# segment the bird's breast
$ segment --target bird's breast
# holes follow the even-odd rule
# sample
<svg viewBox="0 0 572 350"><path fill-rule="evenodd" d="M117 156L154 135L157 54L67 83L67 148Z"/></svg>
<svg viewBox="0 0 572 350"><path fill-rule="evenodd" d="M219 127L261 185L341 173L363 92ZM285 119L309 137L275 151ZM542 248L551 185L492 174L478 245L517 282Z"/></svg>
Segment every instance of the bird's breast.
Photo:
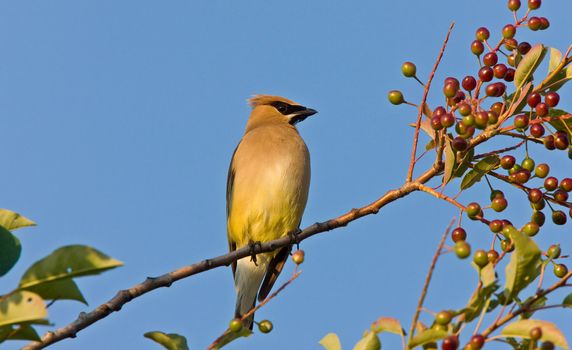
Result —
<svg viewBox="0 0 572 350"><path fill-rule="evenodd" d="M239 247L247 244L251 241L268 241L282 236L298 227L307 201L310 177L310 162L306 146L298 135L273 135L251 135L259 138L251 138L245 137L237 149L234 159L234 175L228 223L228 233Z"/></svg>

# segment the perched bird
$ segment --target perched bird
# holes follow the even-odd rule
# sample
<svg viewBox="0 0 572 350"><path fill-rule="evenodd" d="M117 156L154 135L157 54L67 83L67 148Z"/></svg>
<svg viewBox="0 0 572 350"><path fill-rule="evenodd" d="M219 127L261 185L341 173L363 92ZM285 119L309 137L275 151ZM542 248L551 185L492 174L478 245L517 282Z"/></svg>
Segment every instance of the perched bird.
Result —
<svg viewBox="0 0 572 350"><path fill-rule="evenodd" d="M310 159L307 147L297 130L295 124L318 112L313 109L302 106L286 98L267 95L256 95L248 101L253 110L248 120L244 134L233 154L229 169L227 183L227 232L230 251L260 242L270 241L284 236L298 229L307 201L310 179ZM289 255L291 248L285 247L273 252L259 254L255 256L242 258L232 265L237 296L235 317L240 317L254 307L257 296L259 301L266 298L282 269ZM252 329L253 315L244 321L244 325Z"/></svg>

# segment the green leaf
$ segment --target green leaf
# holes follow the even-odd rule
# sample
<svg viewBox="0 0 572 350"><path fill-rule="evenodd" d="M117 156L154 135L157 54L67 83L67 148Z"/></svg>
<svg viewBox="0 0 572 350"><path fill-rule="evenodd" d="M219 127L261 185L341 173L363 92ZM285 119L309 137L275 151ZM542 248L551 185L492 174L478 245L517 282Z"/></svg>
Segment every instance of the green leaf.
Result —
<svg viewBox="0 0 572 350"><path fill-rule="evenodd" d="M0 327L0 344L4 340L10 339L11 340L19 340L40 341L41 339L37 332L31 325L25 323L23 324L13 325L9 325Z"/></svg>
<svg viewBox="0 0 572 350"><path fill-rule="evenodd" d="M562 349L569 350L569 347L565 338L561 331L552 323L547 321L527 319L528 320L519 320L508 325L501 331L501 335L508 337L514 337L530 339L530 330L537 327L540 327L542 331L542 336L540 340L544 342L549 341Z"/></svg>
<svg viewBox="0 0 572 350"><path fill-rule="evenodd" d="M464 316L466 322L470 322L481 314L482 310L486 307L488 302L492 295L500 286L495 282L485 287L484 286L478 289L476 293L473 294L467 305L463 310Z"/></svg>
<svg viewBox="0 0 572 350"><path fill-rule="evenodd" d="M542 297L537 299L529 305L529 309L534 309L539 308L545 306L548 299L546 297ZM523 312L520 316L521 319L528 319L534 315L534 312ZM524 301L523 304L527 304L536 296L531 296Z"/></svg>
<svg viewBox="0 0 572 350"><path fill-rule="evenodd" d="M547 84L550 88L551 91L556 91L560 89L568 80L572 79L572 65L564 68L553 77ZM548 72L551 73L558 67L562 60L562 53L558 50L554 48L550 48L550 56L549 67Z"/></svg>
<svg viewBox="0 0 572 350"><path fill-rule="evenodd" d="M481 282L483 283L483 287L487 287L494 284L497 280L495 271L494 266L492 263L488 264L482 268L478 269Z"/></svg>
<svg viewBox="0 0 572 350"><path fill-rule="evenodd" d="M572 308L572 293L571 293L565 297L562 303L565 307L567 307Z"/></svg>
<svg viewBox="0 0 572 350"><path fill-rule="evenodd" d="M482 179L482 177L492 170L496 168L500 163L500 158L496 155L491 155L482 159L477 163L474 166L465 176L462 180L461 185L461 191L469 188Z"/></svg>
<svg viewBox="0 0 572 350"><path fill-rule="evenodd" d="M41 297L34 293L26 291L18 291L0 300L0 326L15 324L25 322L31 322L41 320L47 318L47 310L44 302Z"/></svg>
<svg viewBox="0 0 572 350"><path fill-rule="evenodd" d="M453 176L453 172L455 165L456 156L455 153L452 148L451 144L449 140L445 140L445 145L444 152L445 160L444 165L443 184L445 185L451 180Z"/></svg>
<svg viewBox="0 0 572 350"><path fill-rule="evenodd" d="M560 63L562 59L562 54L558 49L554 48L550 48L549 68L548 71L550 73L554 71Z"/></svg>
<svg viewBox="0 0 572 350"><path fill-rule="evenodd" d="M572 118L567 118L569 119L561 120L552 120L549 122L555 129L566 132L570 135L572 128ZM557 109L550 109L548 116L553 117L559 117L561 116L571 114L568 112L563 110Z"/></svg>
<svg viewBox="0 0 572 350"><path fill-rule="evenodd" d="M381 348L381 343L379 339L375 333L368 330L369 331L366 331L362 339L354 346L353 350L380 350Z"/></svg>
<svg viewBox="0 0 572 350"><path fill-rule="evenodd" d="M75 282L70 278L65 279L61 279L34 285L33 285L24 289L33 292L41 296L45 300L75 300L83 303L87 305L87 302Z"/></svg>
<svg viewBox="0 0 572 350"><path fill-rule="evenodd" d="M511 255L511 259L506 268L506 281L504 293L508 300L512 300L522 290L535 280L540 275L540 268L542 263L541 258L541 251L533 240L523 233L511 226L507 226L503 231L514 243L515 248Z"/></svg>
<svg viewBox="0 0 572 350"><path fill-rule="evenodd" d="M145 337L154 341L160 344L165 348L169 350L189 350L186 339L185 337L177 334L172 333L168 334L158 331L151 331L153 332L148 332L144 334L144 338Z"/></svg>
<svg viewBox="0 0 572 350"><path fill-rule="evenodd" d="M22 227L35 226L36 224L32 221L21 215L7 209L0 209L0 226L2 226L8 230L12 231Z"/></svg>
<svg viewBox="0 0 572 350"><path fill-rule="evenodd" d="M238 332L233 332L227 331L212 348L213 350L217 350L225 346L233 341L242 337L247 337L251 335L252 333L253 332L246 328L244 328Z"/></svg>
<svg viewBox="0 0 572 350"><path fill-rule="evenodd" d="M0 276L4 275L15 265L19 258L21 253L21 245L19 239L12 234L12 233L2 226L0 226Z"/></svg>
<svg viewBox="0 0 572 350"><path fill-rule="evenodd" d="M123 265L123 263L108 256L89 246L77 245L70 245L58 249L46 257L33 264L24 274L20 281L19 288L24 289L41 284L61 279L91 275L95 275L107 270L115 268Z"/></svg>
<svg viewBox="0 0 572 350"><path fill-rule="evenodd" d="M375 321L371 326L371 330L376 333L387 332L403 336L405 335L405 331L402 327L400 323L397 319L389 317L381 317Z"/></svg>
<svg viewBox="0 0 572 350"><path fill-rule="evenodd" d="M319 344L327 350L341 350L341 344L338 336L334 333L328 333L327 335L322 338L319 342Z"/></svg>
<svg viewBox="0 0 572 350"><path fill-rule="evenodd" d="M471 148L464 156L460 163L455 167L454 174L455 177L461 177L465 173L468 168L469 165L472 161L474 157L475 148Z"/></svg>
<svg viewBox="0 0 572 350"><path fill-rule="evenodd" d="M425 150L428 151L434 148L435 148L435 142L432 138L425 146Z"/></svg>
<svg viewBox="0 0 572 350"><path fill-rule="evenodd" d="M446 337L447 337L448 333L442 330L430 329L424 330L426 331L421 332L412 339L408 346L411 349L424 344L428 343L435 342Z"/></svg>
<svg viewBox="0 0 572 350"><path fill-rule="evenodd" d="M430 120L428 119L422 119L420 123L420 129L424 131L431 139L434 139L435 137L436 132L435 131L431 126ZM416 127L416 123L410 123L409 125L415 128Z"/></svg>
<svg viewBox="0 0 572 350"><path fill-rule="evenodd" d="M506 102L510 107L507 115L510 116L520 112L527 105L527 101L526 97L528 96L529 91L532 87L532 82L528 82L521 90L518 90L506 98ZM519 97L515 100L515 94ZM514 104L513 102L514 99Z"/></svg>
<svg viewBox="0 0 572 350"><path fill-rule="evenodd" d="M525 83L532 79L532 75L538 67L542 61L547 51L547 50L542 44L538 44L533 47L530 50L523 58L518 65L515 73L514 82L515 87L519 89L524 86Z"/></svg>

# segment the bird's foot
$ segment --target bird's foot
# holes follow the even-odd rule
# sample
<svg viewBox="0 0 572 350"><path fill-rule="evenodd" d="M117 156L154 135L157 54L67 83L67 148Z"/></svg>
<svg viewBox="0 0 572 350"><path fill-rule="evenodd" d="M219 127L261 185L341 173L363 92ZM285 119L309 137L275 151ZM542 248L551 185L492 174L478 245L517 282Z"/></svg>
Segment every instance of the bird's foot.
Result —
<svg viewBox="0 0 572 350"><path fill-rule="evenodd" d="M290 243L292 244L296 244L296 247L299 251L299 245L300 241L298 236L302 231L298 228L294 230L289 232L288 235L290 238Z"/></svg>
<svg viewBox="0 0 572 350"><path fill-rule="evenodd" d="M258 245L259 249L261 247L261 243L260 241L254 242L251 241L249 244L250 253L251 257L251 261L257 266L256 248Z"/></svg>

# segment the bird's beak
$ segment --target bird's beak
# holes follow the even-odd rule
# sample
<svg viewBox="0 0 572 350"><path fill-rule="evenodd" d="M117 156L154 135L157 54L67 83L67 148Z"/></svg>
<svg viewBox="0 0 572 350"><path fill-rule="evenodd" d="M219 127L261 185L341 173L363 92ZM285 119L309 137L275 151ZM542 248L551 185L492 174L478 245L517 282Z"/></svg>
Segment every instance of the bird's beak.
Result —
<svg viewBox="0 0 572 350"><path fill-rule="evenodd" d="M305 108L294 113L294 114L290 119L289 123L293 125L294 125L304 120L308 117L317 113L319 113L315 110L310 108Z"/></svg>

